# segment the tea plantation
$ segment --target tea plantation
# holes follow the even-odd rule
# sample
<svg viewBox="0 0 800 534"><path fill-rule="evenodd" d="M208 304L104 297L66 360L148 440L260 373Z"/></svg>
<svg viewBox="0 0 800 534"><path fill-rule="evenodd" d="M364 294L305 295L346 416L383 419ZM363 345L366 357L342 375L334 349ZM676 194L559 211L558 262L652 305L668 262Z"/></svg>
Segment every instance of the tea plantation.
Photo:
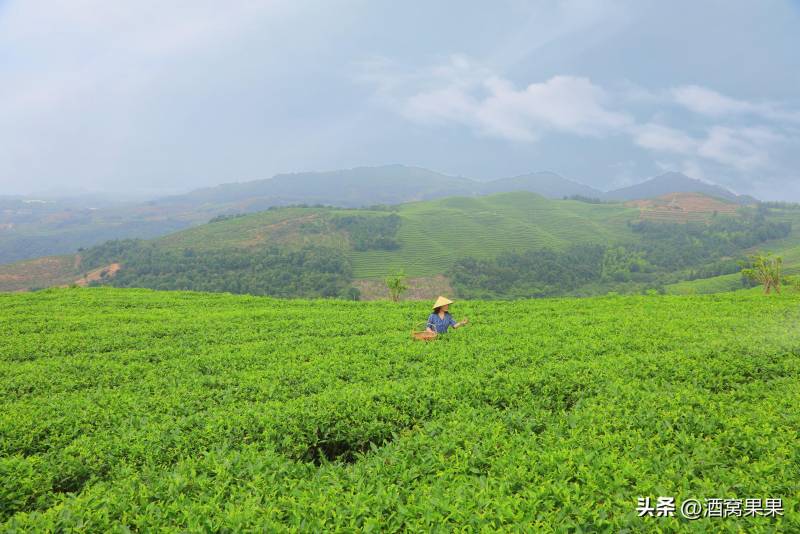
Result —
<svg viewBox="0 0 800 534"><path fill-rule="evenodd" d="M427 303L408 303L280 300L232 295L97 288L0 295L0 532L366 531L665 532L800 532L800 300L796 296L766 297L752 292L705 296L649 296L503 302L456 302L455 318L470 317L471 325L428 344L410 340L409 329L428 315ZM783 498L783 515L727 518L638 517L637 498L709 499Z"/></svg>

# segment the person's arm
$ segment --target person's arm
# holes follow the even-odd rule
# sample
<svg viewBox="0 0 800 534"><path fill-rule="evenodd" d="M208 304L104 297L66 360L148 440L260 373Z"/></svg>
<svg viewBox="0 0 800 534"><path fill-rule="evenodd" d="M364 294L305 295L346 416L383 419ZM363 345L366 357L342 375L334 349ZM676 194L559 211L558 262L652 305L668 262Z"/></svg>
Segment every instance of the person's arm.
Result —
<svg viewBox="0 0 800 534"><path fill-rule="evenodd" d="M427 332L436 333L435 329L433 328L434 324L433 322L434 314L432 314L434 313L430 314L427 322L426 329Z"/></svg>
<svg viewBox="0 0 800 534"><path fill-rule="evenodd" d="M460 327L465 325L468 324L468 319L466 318L461 321L455 323L451 326L455 329L460 328Z"/></svg>

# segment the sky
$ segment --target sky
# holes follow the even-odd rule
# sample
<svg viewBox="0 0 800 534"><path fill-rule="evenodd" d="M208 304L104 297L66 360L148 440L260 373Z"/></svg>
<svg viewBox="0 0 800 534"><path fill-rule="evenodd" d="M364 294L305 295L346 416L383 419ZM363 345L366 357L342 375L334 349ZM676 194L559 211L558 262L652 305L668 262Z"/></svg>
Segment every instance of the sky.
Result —
<svg viewBox="0 0 800 534"><path fill-rule="evenodd" d="M800 200L800 0L706 0L702 1L596 0L462 2L383 1L125 0L0 0L0 195L42 192L108 192L159 196L216 184L268 178L275 174L401 163L482 180L547 170L606 191L668 171L677 171L767 200Z"/></svg>

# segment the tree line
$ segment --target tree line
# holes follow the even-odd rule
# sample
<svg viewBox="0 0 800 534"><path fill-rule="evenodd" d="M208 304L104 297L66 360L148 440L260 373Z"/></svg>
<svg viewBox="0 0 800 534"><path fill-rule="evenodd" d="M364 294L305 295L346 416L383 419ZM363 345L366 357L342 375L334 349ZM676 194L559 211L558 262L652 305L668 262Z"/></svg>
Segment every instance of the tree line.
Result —
<svg viewBox="0 0 800 534"><path fill-rule="evenodd" d="M257 249L225 249L198 252L192 249L178 250L165 249L137 240L109 241L84 252L82 260L85 269L97 268L118 261L125 266L113 276L104 278L94 283L123 287L136 287L163 290L187 290L240 293L286 297L314 298L321 297L358 298L351 287L352 267L344 251L325 247L305 247L298 249L274 246Z"/></svg>
<svg viewBox="0 0 800 534"><path fill-rule="evenodd" d="M757 211L737 217L714 217L710 223L669 223L646 221L633 222L629 225L639 240L613 245L575 245L563 250L548 248L518 252L508 252L492 259L464 258L457 262L452 272L452 281L459 295L466 298L525 298L570 295L582 296L613 291L664 290L664 286L675 282L740 272L744 260L743 251L764 241L786 237L791 231L791 223L768 221L762 212ZM749 286L752 282L745 277L742 283Z"/></svg>

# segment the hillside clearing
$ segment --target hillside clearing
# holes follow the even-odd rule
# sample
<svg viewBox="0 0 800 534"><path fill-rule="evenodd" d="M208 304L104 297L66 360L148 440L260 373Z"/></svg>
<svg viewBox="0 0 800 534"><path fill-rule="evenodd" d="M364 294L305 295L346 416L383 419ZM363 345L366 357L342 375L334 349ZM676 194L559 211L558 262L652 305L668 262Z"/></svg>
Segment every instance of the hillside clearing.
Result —
<svg viewBox="0 0 800 534"><path fill-rule="evenodd" d="M34 288L40 288L52 286L65 285L72 283L79 274L78 260L76 255L46 257L5 265L0 265L0 292L6 292L25 291Z"/></svg>
<svg viewBox="0 0 800 534"><path fill-rule="evenodd" d="M743 206L735 203L721 200L697 193L673 193L650 199L638 200L627 202L627 206L640 208L640 219L645 220L652 220L666 222L707 222L715 214L734 215Z"/></svg>

